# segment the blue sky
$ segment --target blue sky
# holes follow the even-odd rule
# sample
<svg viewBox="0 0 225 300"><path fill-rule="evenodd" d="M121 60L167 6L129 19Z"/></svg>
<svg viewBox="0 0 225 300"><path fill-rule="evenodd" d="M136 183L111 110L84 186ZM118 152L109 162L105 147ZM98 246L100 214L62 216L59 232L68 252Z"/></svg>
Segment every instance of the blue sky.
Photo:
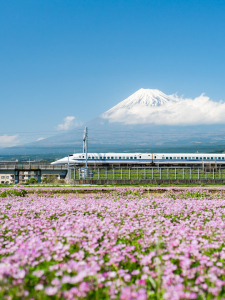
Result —
<svg viewBox="0 0 225 300"><path fill-rule="evenodd" d="M165 93L194 98L204 93L215 101L225 100L225 34L225 1L176 1L133 1L114 1L38 0L26 1L0 0L0 108L1 112L0 125L0 147L5 143L34 140L56 133L59 124L63 124L65 117L74 116L73 122L83 123L99 115L141 88L149 88L158 89ZM18 134L16 138L9 138Z"/></svg>

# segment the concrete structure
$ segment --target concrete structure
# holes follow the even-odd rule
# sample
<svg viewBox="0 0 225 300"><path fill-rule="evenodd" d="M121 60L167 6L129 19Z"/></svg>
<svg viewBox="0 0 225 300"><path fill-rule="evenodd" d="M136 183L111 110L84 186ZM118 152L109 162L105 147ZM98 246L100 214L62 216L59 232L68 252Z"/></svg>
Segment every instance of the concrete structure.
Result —
<svg viewBox="0 0 225 300"><path fill-rule="evenodd" d="M65 179L67 174L68 168L67 166L56 166L49 164L26 163L18 163L16 164L0 164L0 179L2 175L3 176L11 177L14 181L13 183L25 182L29 179L33 177L33 178L37 179L38 182L41 182L41 178L45 176L53 175L59 179Z"/></svg>
<svg viewBox="0 0 225 300"><path fill-rule="evenodd" d="M29 179L34 178L38 181L38 175L36 171L21 171L19 175L19 182L22 183L26 183ZM41 181L45 178L49 176L54 177L56 179L60 179L60 174L51 173L43 174L42 172L41 177Z"/></svg>
<svg viewBox="0 0 225 300"><path fill-rule="evenodd" d="M13 184L15 180L14 175L6 173L7 174L1 173L0 176L0 184Z"/></svg>

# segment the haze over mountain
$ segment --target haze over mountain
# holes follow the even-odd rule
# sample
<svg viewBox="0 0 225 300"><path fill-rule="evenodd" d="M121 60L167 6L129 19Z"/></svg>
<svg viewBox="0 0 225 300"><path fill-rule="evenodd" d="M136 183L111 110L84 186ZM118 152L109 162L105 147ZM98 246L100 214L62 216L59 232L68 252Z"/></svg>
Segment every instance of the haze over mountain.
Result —
<svg viewBox="0 0 225 300"><path fill-rule="evenodd" d="M206 151L213 150L219 147L222 152L225 147L225 104L222 102L215 102L211 100L203 94L195 99L190 99L179 97L176 95L167 95L160 91L155 89L141 89L96 118L73 130L65 131L62 133L36 142L23 145L23 150L15 149L15 151L22 153L26 148L26 152L43 152L59 151L56 149L73 149L76 151L82 151L82 139L84 127L87 126L89 131L89 147L90 151L156 151L182 151Z"/></svg>

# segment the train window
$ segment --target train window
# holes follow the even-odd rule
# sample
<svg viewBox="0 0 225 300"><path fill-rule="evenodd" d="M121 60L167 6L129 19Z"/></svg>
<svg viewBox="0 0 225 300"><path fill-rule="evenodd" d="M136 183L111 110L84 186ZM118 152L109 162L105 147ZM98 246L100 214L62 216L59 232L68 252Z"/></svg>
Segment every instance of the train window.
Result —
<svg viewBox="0 0 225 300"><path fill-rule="evenodd" d="M187 159L187 157L184 158Z"/></svg>
<svg viewBox="0 0 225 300"><path fill-rule="evenodd" d="M118 158L121 159L121 157Z"/></svg>
<svg viewBox="0 0 225 300"><path fill-rule="evenodd" d="M172 157L169 158L172 159Z"/></svg>
<svg viewBox="0 0 225 300"><path fill-rule="evenodd" d="M129 157L126 157L126 159L129 159Z"/></svg>
<svg viewBox="0 0 225 300"><path fill-rule="evenodd" d="M121 157L124 159L125 159L125 157Z"/></svg>
<svg viewBox="0 0 225 300"><path fill-rule="evenodd" d="M133 157L130 157L130 159L133 159Z"/></svg>
<svg viewBox="0 0 225 300"><path fill-rule="evenodd" d="M197 160L200 158L196 157L196 161Z"/></svg>
<svg viewBox="0 0 225 300"><path fill-rule="evenodd" d="M202 159L202 157L198 158L201 159Z"/></svg>
<svg viewBox="0 0 225 300"><path fill-rule="evenodd" d="M191 157L188 157L188 159L191 159Z"/></svg>
<svg viewBox="0 0 225 300"><path fill-rule="evenodd" d="M210 158L213 160L213 157Z"/></svg>
<svg viewBox="0 0 225 300"><path fill-rule="evenodd" d="M91 157L88 157L88 159L91 159Z"/></svg>
<svg viewBox="0 0 225 300"><path fill-rule="evenodd" d="M92 159L95 159L93 156Z"/></svg>
<svg viewBox="0 0 225 300"><path fill-rule="evenodd" d="M165 158L168 159L168 157Z"/></svg>
<svg viewBox="0 0 225 300"><path fill-rule="evenodd" d="M114 157L111 157L111 159L114 159Z"/></svg>
<svg viewBox="0 0 225 300"><path fill-rule="evenodd" d="M102 159L102 157L99 158Z"/></svg>
<svg viewBox="0 0 225 300"><path fill-rule="evenodd" d="M110 157L107 157L107 159L110 159Z"/></svg>
<svg viewBox="0 0 225 300"><path fill-rule="evenodd" d="M180 159L180 157L177 157L177 159Z"/></svg>
<svg viewBox="0 0 225 300"><path fill-rule="evenodd" d="M183 157L180 158L183 159Z"/></svg>
<svg viewBox="0 0 225 300"><path fill-rule="evenodd" d="M210 157L207 157L207 159L210 159Z"/></svg>
<svg viewBox="0 0 225 300"><path fill-rule="evenodd" d="M176 157L173 157L173 159L176 159Z"/></svg>
<svg viewBox="0 0 225 300"><path fill-rule="evenodd" d="M84 156L83 157L84 159Z"/></svg>
<svg viewBox="0 0 225 300"><path fill-rule="evenodd" d="M206 159L206 157L203 157L203 159Z"/></svg>
<svg viewBox="0 0 225 300"><path fill-rule="evenodd" d="M162 157L162 159L165 159L165 157Z"/></svg>
<svg viewBox="0 0 225 300"><path fill-rule="evenodd" d="M195 157L192 157L192 159L195 159Z"/></svg>
<svg viewBox="0 0 225 300"><path fill-rule="evenodd" d="M221 159L221 157L218 157L218 159Z"/></svg>
<svg viewBox="0 0 225 300"><path fill-rule="evenodd" d="M221 158L224 160L224 157Z"/></svg>
<svg viewBox="0 0 225 300"><path fill-rule="evenodd" d="M117 157L114 158L117 159Z"/></svg>
<svg viewBox="0 0 225 300"><path fill-rule="evenodd" d="M156 157L157 156L153 157L156 158Z"/></svg>
<svg viewBox="0 0 225 300"><path fill-rule="evenodd" d="M134 159L137 159L137 157L134 157Z"/></svg>
<svg viewBox="0 0 225 300"><path fill-rule="evenodd" d="M103 157L103 159L106 159L106 157Z"/></svg>
<svg viewBox="0 0 225 300"><path fill-rule="evenodd" d="M141 156L138 157L141 159Z"/></svg>

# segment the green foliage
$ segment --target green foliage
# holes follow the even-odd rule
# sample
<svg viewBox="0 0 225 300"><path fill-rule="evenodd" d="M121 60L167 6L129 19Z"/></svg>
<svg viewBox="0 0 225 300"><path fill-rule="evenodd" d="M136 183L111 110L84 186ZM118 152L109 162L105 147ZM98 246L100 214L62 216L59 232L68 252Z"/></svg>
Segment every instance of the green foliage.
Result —
<svg viewBox="0 0 225 300"><path fill-rule="evenodd" d="M37 180L36 179L32 177L32 179L31 177L28 181L27 179L27 183L32 184L38 183L37 182Z"/></svg>
<svg viewBox="0 0 225 300"><path fill-rule="evenodd" d="M52 184L57 183L64 183L64 180L59 180L53 175L50 175L46 176L44 179L43 177L42 183L46 183L44 184L48 183Z"/></svg>
<svg viewBox="0 0 225 300"><path fill-rule="evenodd" d="M22 189L20 190L15 189L11 190L6 190L1 193L0 192L0 197L4 198L8 196L11 197L16 196L25 197L27 195L27 191Z"/></svg>
<svg viewBox="0 0 225 300"><path fill-rule="evenodd" d="M203 198L211 196L204 191L190 191L192 190L189 191L182 196L185 196L189 198Z"/></svg>

